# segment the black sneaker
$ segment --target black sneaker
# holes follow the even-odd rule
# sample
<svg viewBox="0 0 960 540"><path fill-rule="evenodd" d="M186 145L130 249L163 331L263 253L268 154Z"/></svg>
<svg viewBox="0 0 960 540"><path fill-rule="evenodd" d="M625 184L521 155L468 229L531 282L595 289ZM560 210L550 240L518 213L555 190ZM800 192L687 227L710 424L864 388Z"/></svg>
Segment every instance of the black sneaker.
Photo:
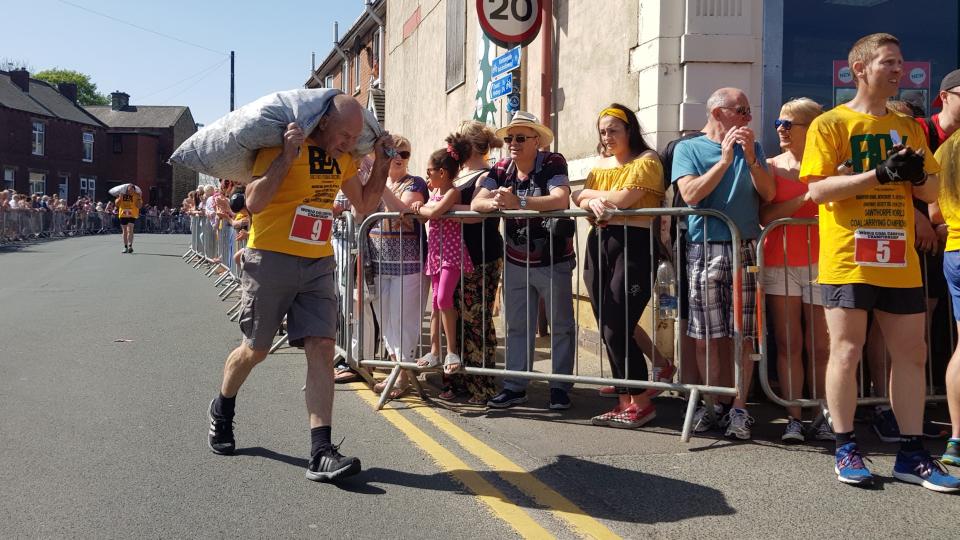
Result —
<svg viewBox="0 0 960 540"><path fill-rule="evenodd" d="M213 409L215 398L210 403L208 410L208 417L210 421L210 426L208 434L208 447L215 453L221 455L232 455L235 450L235 442L233 430L233 419L215 415Z"/></svg>
<svg viewBox="0 0 960 540"><path fill-rule="evenodd" d="M549 409L554 410L564 410L569 409L571 405L571 401L566 391L558 388L550 388L550 398Z"/></svg>
<svg viewBox="0 0 960 540"><path fill-rule="evenodd" d="M132 245L130 245L127 249L127 253L133 253L134 251Z"/></svg>
<svg viewBox="0 0 960 540"><path fill-rule="evenodd" d="M513 391L505 389L498 394L487 401L487 406L494 408L507 408L527 402L526 391Z"/></svg>
<svg viewBox="0 0 960 540"><path fill-rule="evenodd" d="M305 474L307 479L320 482L328 482L357 474L361 471L361 464L359 459L355 457L346 457L339 453L339 445L332 445L316 453L311 459Z"/></svg>

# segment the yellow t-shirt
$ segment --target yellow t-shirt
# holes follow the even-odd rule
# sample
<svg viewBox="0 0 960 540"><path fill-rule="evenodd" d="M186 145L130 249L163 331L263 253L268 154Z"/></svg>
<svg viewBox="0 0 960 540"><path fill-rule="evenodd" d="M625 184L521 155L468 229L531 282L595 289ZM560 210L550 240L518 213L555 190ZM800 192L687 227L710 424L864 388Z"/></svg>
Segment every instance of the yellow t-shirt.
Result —
<svg viewBox="0 0 960 540"><path fill-rule="evenodd" d="M951 251L960 250L960 201L952 202L944 196L944 186L949 183L955 185L960 182L960 130L941 144L934 156L941 165L940 178L940 195L937 200L941 213L948 228L948 232L945 251ZM956 191L960 194L960 185Z"/></svg>
<svg viewBox="0 0 960 540"><path fill-rule="evenodd" d="M663 168L658 158L642 157L620 166L609 168L595 168L590 171L583 188L601 191L617 191L625 189L638 189L643 191L643 195L630 208L634 209L659 207L664 195L663 178ZM632 218L649 223L653 218Z"/></svg>
<svg viewBox="0 0 960 540"><path fill-rule="evenodd" d="M142 203L141 196L137 193L130 194L124 193L119 196L116 201L117 210L119 218L131 218L136 219L139 217L140 207Z"/></svg>
<svg viewBox="0 0 960 540"><path fill-rule="evenodd" d="M914 221L911 184L903 182L877 186L857 196L819 206L819 283L836 285L861 283L884 287L907 288L921 287L919 260L914 245ZM930 153L920 124L908 116L892 111L880 117L854 111L843 104L816 118L809 127L800 173L801 180L807 182L814 176L826 177L837 175L837 166L852 158L854 173L870 171L884 160L893 144L891 132L896 132L903 144L926 153L925 170L930 174L937 174L941 168Z"/></svg>
<svg viewBox="0 0 960 540"><path fill-rule="evenodd" d="M305 143L270 203L261 211L252 215L247 246L252 248L311 258L327 257L334 254L330 239L333 219L332 212L333 201L343 181L357 175L357 165L348 153L334 160L321 148ZM262 176L282 150L278 147L259 150L253 170L253 176Z"/></svg>

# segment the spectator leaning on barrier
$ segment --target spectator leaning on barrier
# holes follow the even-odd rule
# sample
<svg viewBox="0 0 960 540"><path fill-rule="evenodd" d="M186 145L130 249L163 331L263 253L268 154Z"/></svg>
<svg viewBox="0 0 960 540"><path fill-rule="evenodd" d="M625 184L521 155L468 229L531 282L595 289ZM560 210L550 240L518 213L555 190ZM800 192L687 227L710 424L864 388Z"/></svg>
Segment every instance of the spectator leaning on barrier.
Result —
<svg viewBox="0 0 960 540"><path fill-rule="evenodd" d="M634 338L633 333L651 297L651 217L610 217L609 212L621 209L658 208L663 200L663 170L657 154L643 140L641 127L634 113L623 105L614 103L599 113L597 124L601 159L587 177L584 188L573 193L572 200L580 208L593 214L590 220L593 225L587 237L583 274L614 378L628 380L647 380L647 366L643 352ZM613 410L594 417L592 424L623 428L638 428L656 417L656 412L648 393L641 388L617 387L619 403Z"/></svg>
<svg viewBox="0 0 960 540"><path fill-rule="evenodd" d="M801 399L804 385L804 350L811 377L806 378L812 399L825 399L824 381L829 353L829 343L820 288L816 282L819 232L816 226L789 225L778 227L768 233L763 246L764 266L761 278L776 345L778 380L784 397L789 400ZM772 172L776 183L776 193L774 199L760 207L760 222L764 226L780 218L816 218L817 206L812 202L805 183L799 181L799 172L809 124L822 112L821 106L809 98L797 98L784 103L775 124L782 153L767 160L767 165ZM787 407L788 421L781 439L788 443L804 442L805 438L801 407ZM833 434L827 422L822 422L816 432L810 435L819 440L834 440Z"/></svg>
<svg viewBox="0 0 960 540"><path fill-rule="evenodd" d="M537 326L539 300L544 298L551 329L551 359L553 374L572 374L575 340L572 288L572 274L575 263L573 240L575 224L567 218L506 218L505 222L507 262L505 266L504 286L507 341L507 370L524 371L533 370L535 330ZM497 130L509 149L510 157L498 162L482 181L470 207L476 211L521 210L543 212L568 209L570 192L567 163L561 154L538 149L549 148L554 134L533 115L519 110L508 125ZM503 390L487 402L490 407L503 408L526 402L527 379L504 378ZM570 407L569 391L573 384L552 382L550 393L550 409L566 409Z"/></svg>
<svg viewBox="0 0 960 540"><path fill-rule="evenodd" d="M728 215L740 231L742 243L740 247L740 268L733 268L733 248L729 228L718 219L692 215L688 219L688 239L687 252L689 279L690 316L688 334L697 340L697 359L703 381L707 384L729 386L733 382L734 361L731 357L734 317L742 317L742 383L729 411L719 422L726 427L726 435L742 439L750 439L752 419L745 408L753 371L752 351L756 328L755 274L748 272L747 267L755 265L756 239L759 235L758 211L760 202L772 200L777 186L767 170L761 147L755 140L755 134L747 125L751 119L750 105L745 92L735 88L721 88L713 93L707 101L708 122L705 136L686 140L676 146L673 165L673 181L680 190L684 200L693 208L718 210ZM695 415L695 429L700 432L709 429L714 415L723 411L708 411L704 405ZM733 277L741 276L742 296L741 313L734 313ZM716 357L707 359L707 340Z"/></svg>
<svg viewBox="0 0 960 540"><path fill-rule="evenodd" d="M958 329L960 329L960 135L955 133L941 144L935 155L936 159L941 166L940 176L940 187L938 201L930 205L931 218L938 223L938 231L942 230L946 237L943 270L952 300L953 314ZM960 467L960 343L955 349L947 367L945 380L948 404L951 422L951 435L941 459L943 463Z"/></svg>
<svg viewBox="0 0 960 540"><path fill-rule="evenodd" d="M837 437L835 471L840 482L859 485L872 484L873 477L864 464L854 434L854 411L856 407L857 372L866 333L867 312L872 310L881 328L892 360L890 395L902 436L893 471L895 478L939 491L960 491L960 482L924 449L921 437L924 410L926 345L924 328L926 307L917 252L914 247L914 214L911 207L912 196L931 203L937 196L939 164L929 153L920 125L907 116L887 110L886 100L897 93L904 66L898 39L888 34L873 34L856 41L849 54L849 64L858 88L854 99L816 118L811 125L799 177L810 184L811 197L819 204L820 234L819 282L822 286L831 345L826 383L829 411Z"/></svg>
<svg viewBox="0 0 960 540"><path fill-rule="evenodd" d="M118 209L118 215L122 231L122 237L124 245L124 249L121 253L133 253L134 225L139 216L141 207L143 203L138 188L132 183L127 186L124 192L119 195L116 200L116 205Z"/></svg>
<svg viewBox="0 0 960 540"><path fill-rule="evenodd" d="M285 315L290 345L306 348L307 368L305 395L311 430L311 456L306 473L308 479L328 482L360 471L360 460L339 454L339 448L331 443L334 341L337 330L337 306L334 276L335 265L330 239L333 201L339 188L360 212L369 212L377 207L385 184L393 145L389 136L380 137L373 148L376 156L369 182L362 186L357 177L357 167L351 155L364 126L362 106L352 97L340 95L334 97L309 139L295 123L288 124L283 147L259 150L253 172L256 179L246 187L246 204L253 217L247 247L243 259L241 329L245 339L227 358L219 395L209 405L210 425L208 443L216 454L231 454L235 448L233 421L237 393L253 368L266 357Z"/></svg>
<svg viewBox="0 0 960 540"><path fill-rule="evenodd" d="M488 218L479 223L465 222L463 226L463 238L470 255L474 270L463 275L454 302L460 309L461 324L457 327L462 348L461 357L465 366L493 368L495 363L497 340L493 316L493 309L503 267L503 240L499 230L499 219ZM503 147L503 142L487 124L471 120L462 122L457 131L471 143L472 150L460 171L455 184L461 195L461 204L469 206L472 202L480 181L490 169L487 159L490 149ZM496 385L493 377L481 375L457 374L451 383L451 391L461 384L469 395L468 404L485 406L488 400L496 395Z"/></svg>

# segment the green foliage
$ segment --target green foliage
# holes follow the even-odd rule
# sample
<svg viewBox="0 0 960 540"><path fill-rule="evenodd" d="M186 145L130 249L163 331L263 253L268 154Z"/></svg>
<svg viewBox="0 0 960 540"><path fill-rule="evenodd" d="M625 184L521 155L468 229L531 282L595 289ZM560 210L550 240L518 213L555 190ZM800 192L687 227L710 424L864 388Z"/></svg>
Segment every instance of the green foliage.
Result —
<svg viewBox="0 0 960 540"><path fill-rule="evenodd" d="M44 81L54 86L60 83L72 83L77 85L77 100L80 105L109 105L111 99L97 91L97 85L91 81L90 76L76 71L56 68L42 71L32 75L33 78Z"/></svg>

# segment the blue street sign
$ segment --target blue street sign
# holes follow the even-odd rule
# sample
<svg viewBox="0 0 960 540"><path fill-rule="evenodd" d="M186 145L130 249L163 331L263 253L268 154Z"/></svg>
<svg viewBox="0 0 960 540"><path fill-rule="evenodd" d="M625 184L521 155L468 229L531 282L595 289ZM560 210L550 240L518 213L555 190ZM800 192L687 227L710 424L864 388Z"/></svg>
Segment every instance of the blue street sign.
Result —
<svg viewBox="0 0 960 540"><path fill-rule="evenodd" d="M491 101L498 99L509 94L513 91L513 80L512 73L508 73L507 75L499 79L491 81L490 86Z"/></svg>
<svg viewBox="0 0 960 540"><path fill-rule="evenodd" d="M521 51L521 47L517 46L509 50L503 54L493 59L491 63L491 77L494 78L518 68L520 65Z"/></svg>

